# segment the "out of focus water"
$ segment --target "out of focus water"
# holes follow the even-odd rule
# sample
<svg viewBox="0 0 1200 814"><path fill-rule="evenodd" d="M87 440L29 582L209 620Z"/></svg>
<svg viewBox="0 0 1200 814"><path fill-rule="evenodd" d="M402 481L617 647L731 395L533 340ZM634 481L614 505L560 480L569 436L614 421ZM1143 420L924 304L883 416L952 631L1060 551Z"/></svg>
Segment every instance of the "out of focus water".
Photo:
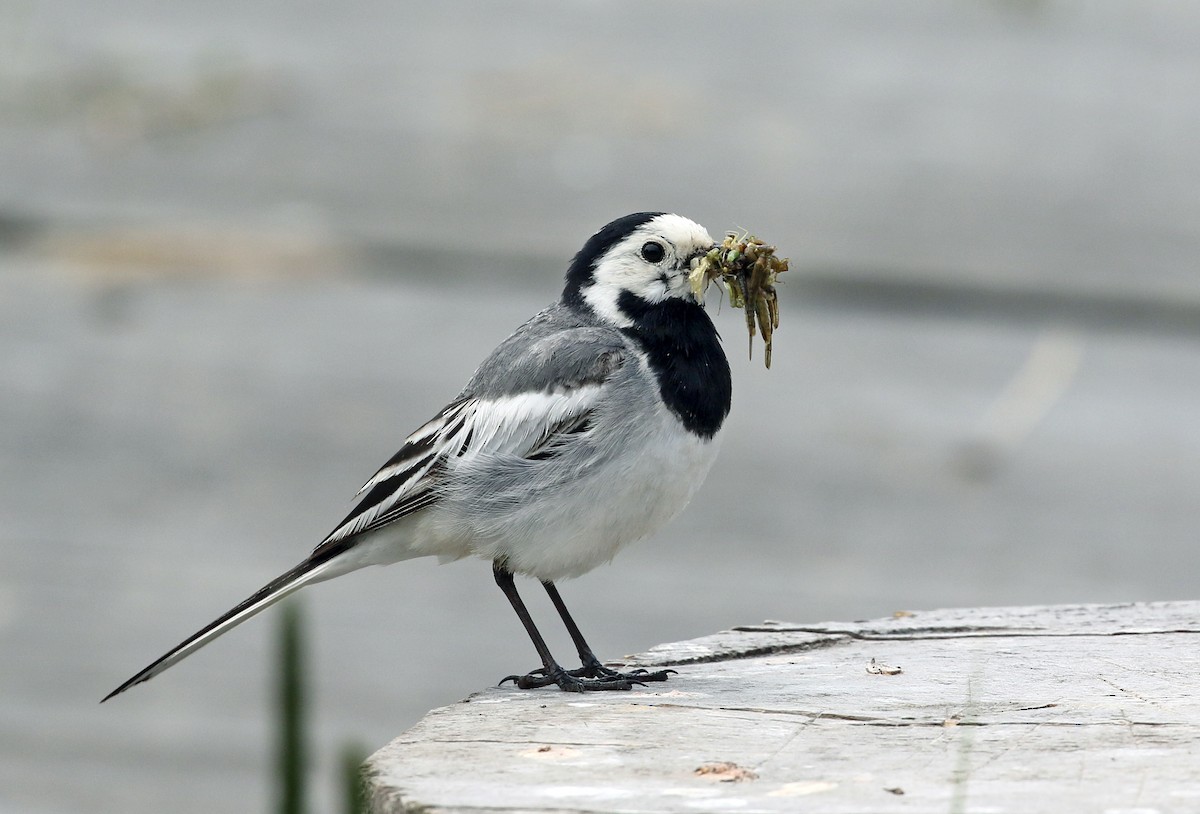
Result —
<svg viewBox="0 0 1200 814"><path fill-rule="evenodd" d="M675 209L719 230L749 225L794 257L772 371L746 359L738 314L717 314L735 368L735 403L721 456L703 492L675 525L562 591L598 652L609 657L767 617L809 622L939 606L1195 598L1200 457L1200 276L1200 13L1182 4L1012 2L967 4L781 3L241 4L8 4L0 16L0 812L263 811L268 805L270 615L258 618L149 684L101 708L98 698L163 650L302 557L343 513L359 484L460 387L484 353L556 294L564 262L590 232L616 215L647 208ZM304 592L312 634L321 804L329 801L330 752L346 739L378 747L426 712L536 661L484 563L416 563L359 573ZM549 605L530 590L535 615L551 620Z"/></svg>

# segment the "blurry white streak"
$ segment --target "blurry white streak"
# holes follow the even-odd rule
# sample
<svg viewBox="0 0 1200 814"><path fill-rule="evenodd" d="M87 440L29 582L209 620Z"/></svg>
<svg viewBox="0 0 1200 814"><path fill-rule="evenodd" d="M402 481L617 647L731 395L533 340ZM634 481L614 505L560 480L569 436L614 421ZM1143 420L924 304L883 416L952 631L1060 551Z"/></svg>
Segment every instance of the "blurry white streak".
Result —
<svg viewBox="0 0 1200 814"><path fill-rule="evenodd" d="M1052 328L1039 336L1025 362L1009 381L982 416L976 441L999 451L1015 447L1027 438L1067 391L1080 366L1085 342L1077 332Z"/></svg>

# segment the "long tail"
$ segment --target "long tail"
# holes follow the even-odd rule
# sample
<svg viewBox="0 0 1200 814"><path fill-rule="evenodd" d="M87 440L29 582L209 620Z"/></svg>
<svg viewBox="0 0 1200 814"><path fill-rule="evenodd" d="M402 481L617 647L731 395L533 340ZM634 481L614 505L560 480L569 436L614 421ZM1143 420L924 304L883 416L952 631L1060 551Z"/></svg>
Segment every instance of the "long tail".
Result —
<svg viewBox="0 0 1200 814"><path fill-rule="evenodd" d="M102 703L138 684L147 681L180 661L229 630L309 583L337 575L345 569L337 568L337 558L326 558L319 561L307 560L269 583L232 609L182 642L118 687L102 699ZM325 573L333 568L334 574Z"/></svg>

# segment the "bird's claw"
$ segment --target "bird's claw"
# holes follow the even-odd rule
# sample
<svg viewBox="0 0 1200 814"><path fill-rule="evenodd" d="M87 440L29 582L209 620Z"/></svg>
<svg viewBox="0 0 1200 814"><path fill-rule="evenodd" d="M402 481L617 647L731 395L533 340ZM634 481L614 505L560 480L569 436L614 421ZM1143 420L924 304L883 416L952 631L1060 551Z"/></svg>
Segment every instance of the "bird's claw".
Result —
<svg viewBox="0 0 1200 814"><path fill-rule="evenodd" d="M518 689L531 689L555 685L564 691L573 692L629 690L635 686L644 686L646 682L666 681L675 670L665 670L650 672L642 667L623 674L597 662L573 670L537 668L524 675L512 674L501 679L499 686L511 680Z"/></svg>
<svg viewBox="0 0 1200 814"><path fill-rule="evenodd" d="M591 679L574 676L565 670L552 676L547 676L543 671L522 675L510 675L501 680L500 685L511 680L518 689L532 689L556 685L563 691L574 692L613 690L630 690L635 682L618 679Z"/></svg>
<svg viewBox="0 0 1200 814"><path fill-rule="evenodd" d="M586 660L584 664L579 670L570 671L571 675L591 677L619 678L640 683L651 681L666 681L670 674L677 674L677 671L669 669L651 672L644 668L637 668L628 672L622 673L608 667L596 660Z"/></svg>

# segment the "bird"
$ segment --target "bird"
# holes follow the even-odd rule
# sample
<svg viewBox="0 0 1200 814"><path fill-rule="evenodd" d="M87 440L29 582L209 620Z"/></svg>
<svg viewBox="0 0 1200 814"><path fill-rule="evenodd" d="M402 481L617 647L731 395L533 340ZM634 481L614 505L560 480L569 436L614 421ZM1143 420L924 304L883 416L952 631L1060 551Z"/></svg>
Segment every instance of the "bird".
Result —
<svg viewBox="0 0 1200 814"><path fill-rule="evenodd" d="M591 236L568 264L561 298L525 322L484 360L457 397L405 439L402 446L361 488L351 511L303 560L118 686L102 702L158 675L239 624L301 588L365 567L432 555L445 562L472 556L491 561L494 579L524 627L542 664L538 669L504 678L523 690L555 685L569 692L623 690L668 678L671 670L618 672L598 660L563 602L555 583L587 572L611 560L620 549L659 530L685 507L711 470L731 403L731 373L717 330L689 283L689 275L716 243L703 226L681 215L642 211L613 220ZM515 587L516 574L539 580L576 648L581 667L567 670L551 653Z"/></svg>

